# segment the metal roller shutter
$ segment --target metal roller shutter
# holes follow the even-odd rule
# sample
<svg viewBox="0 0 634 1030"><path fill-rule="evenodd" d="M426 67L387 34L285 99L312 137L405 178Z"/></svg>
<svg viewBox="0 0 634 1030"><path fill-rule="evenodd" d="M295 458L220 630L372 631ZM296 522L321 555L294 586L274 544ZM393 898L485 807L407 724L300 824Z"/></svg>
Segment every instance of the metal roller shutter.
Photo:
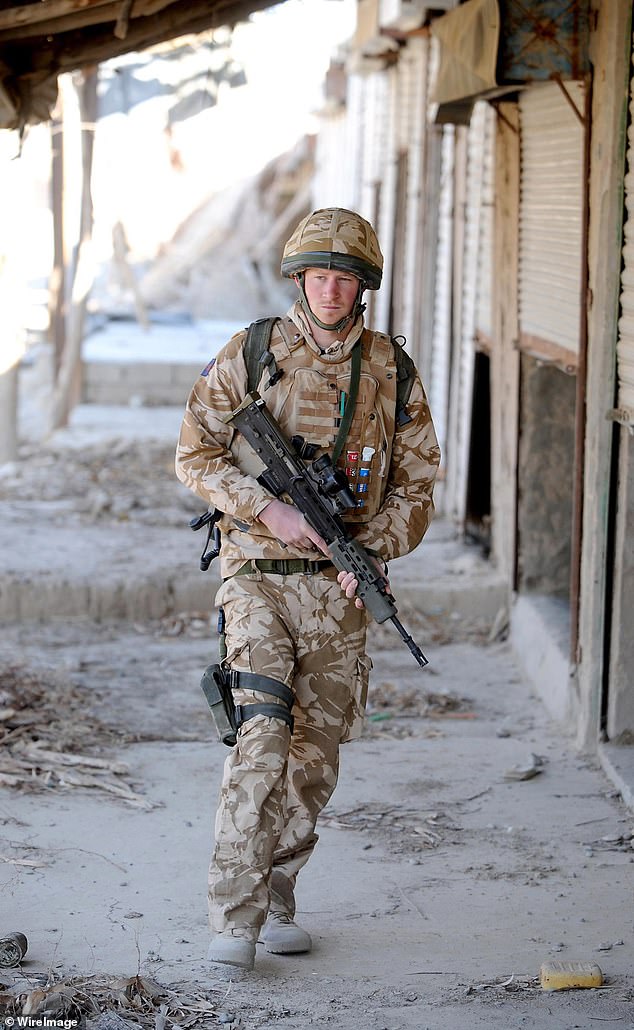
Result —
<svg viewBox="0 0 634 1030"><path fill-rule="evenodd" d="M428 386L430 403L442 453L446 456L452 316L453 213L454 197L455 131L454 125L445 125L442 130L440 189L438 199L438 235L437 240L433 330L429 379Z"/></svg>
<svg viewBox="0 0 634 1030"><path fill-rule="evenodd" d="M573 364L579 349L581 298L583 183L585 129L580 119L585 111L584 83L575 81L563 83L568 99L559 84L551 82L531 86L520 97L521 164L520 185L519 297L521 345L538 353L543 346L545 357L549 357L548 343L571 355ZM575 113L570 100L580 114Z"/></svg>
<svg viewBox="0 0 634 1030"><path fill-rule="evenodd" d="M492 310L493 243L494 235L494 144L495 114L493 109L487 104L484 114L485 123L484 130L485 134L483 160L478 263L478 273L475 328L477 337L482 342L489 342L493 337Z"/></svg>

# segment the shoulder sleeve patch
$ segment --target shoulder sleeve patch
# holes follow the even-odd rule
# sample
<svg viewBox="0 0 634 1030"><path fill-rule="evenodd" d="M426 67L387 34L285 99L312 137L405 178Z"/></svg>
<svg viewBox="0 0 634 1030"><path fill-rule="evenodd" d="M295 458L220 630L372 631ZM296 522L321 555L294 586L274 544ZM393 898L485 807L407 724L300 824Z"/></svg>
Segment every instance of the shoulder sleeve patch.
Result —
<svg viewBox="0 0 634 1030"><path fill-rule="evenodd" d="M209 373L214 366L216 361L213 357L201 372L200 375L203 376L208 376Z"/></svg>

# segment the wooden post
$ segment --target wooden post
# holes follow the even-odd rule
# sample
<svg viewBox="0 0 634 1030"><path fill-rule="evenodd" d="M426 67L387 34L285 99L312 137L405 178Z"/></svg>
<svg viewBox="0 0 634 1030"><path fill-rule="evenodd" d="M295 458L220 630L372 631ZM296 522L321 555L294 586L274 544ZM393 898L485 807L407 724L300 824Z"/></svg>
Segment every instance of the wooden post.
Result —
<svg viewBox="0 0 634 1030"><path fill-rule="evenodd" d="M577 744L585 750L595 751L599 742L605 670L606 593L608 564L613 558L608 552L613 424L605 416L614 407L616 354L623 215L623 184L629 91L632 0L613 0L608 4L594 0L596 28L591 37L591 58L594 65L590 157L588 271L589 281L586 420L579 620Z"/></svg>
<svg viewBox="0 0 634 1030"><path fill-rule="evenodd" d="M90 256L93 218L91 183L94 131L97 114L97 68L84 69L83 80L79 87L79 99L81 126L81 141L82 181L79 242L70 293L70 301L64 319L64 346L59 362L52 407L51 429L67 425L72 407L80 400L81 388L81 358L86 306L93 279L92 261ZM65 265L63 278L67 278Z"/></svg>
<svg viewBox="0 0 634 1030"><path fill-rule="evenodd" d="M52 161L51 168L51 205L53 228L53 265L49 285L49 337L53 347L53 363L54 375L57 376L65 344L66 290L65 277L66 259L63 208L64 184L64 136L63 91L59 91L55 115L50 124Z"/></svg>
<svg viewBox="0 0 634 1030"><path fill-rule="evenodd" d="M509 602L516 585L517 511L517 465L519 398L519 380L518 245L520 158L519 120L517 104L501 103L498 109L496 140L495 193L494 277L492 294L493 310L493 339L491 353L492 471L492 557L508 586Z"/></svg>

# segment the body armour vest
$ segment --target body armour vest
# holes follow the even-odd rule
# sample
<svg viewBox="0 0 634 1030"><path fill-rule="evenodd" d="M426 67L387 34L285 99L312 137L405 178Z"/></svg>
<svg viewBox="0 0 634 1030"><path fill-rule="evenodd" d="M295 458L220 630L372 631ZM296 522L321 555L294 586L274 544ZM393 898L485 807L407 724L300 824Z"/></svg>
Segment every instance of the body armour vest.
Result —
<svg viewBox="0 0 634 1030"><path fill-rule="evenodd" d="M316 456L325 452L331 454L337 438L350 388L351 360L350 355L339 361L319 357L297 333L297 327L289 318L282 318L273 328L269 349L279 373L274 386L268 387L270 372L265 368L256 387L288 438L298 435L318 448ZM386 488L396 422L397 374L394 346L389 336L364 329L360 338L362 357L358 394L349 431L337 464L344 471L356 502L356 508L342 516L347 523L368 523L380 510ZM232 455L237 465L246 473L257 475L262 468L246 440L237 433L231 445Z"/></svg>

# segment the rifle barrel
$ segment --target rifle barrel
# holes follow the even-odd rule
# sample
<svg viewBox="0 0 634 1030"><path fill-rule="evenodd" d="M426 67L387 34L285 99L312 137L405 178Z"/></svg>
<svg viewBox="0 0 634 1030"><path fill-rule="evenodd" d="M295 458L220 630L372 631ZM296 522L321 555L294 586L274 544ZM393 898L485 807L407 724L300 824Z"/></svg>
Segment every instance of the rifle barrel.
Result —
<svg viewBox="0 0 634 1030"><path fill-rule="evenodd" d="M414 657L420 666L424 667L428 664L428 660L411 636L409 635L400 621L396 616L392 616L391 620L395 626Z"/></svg>

